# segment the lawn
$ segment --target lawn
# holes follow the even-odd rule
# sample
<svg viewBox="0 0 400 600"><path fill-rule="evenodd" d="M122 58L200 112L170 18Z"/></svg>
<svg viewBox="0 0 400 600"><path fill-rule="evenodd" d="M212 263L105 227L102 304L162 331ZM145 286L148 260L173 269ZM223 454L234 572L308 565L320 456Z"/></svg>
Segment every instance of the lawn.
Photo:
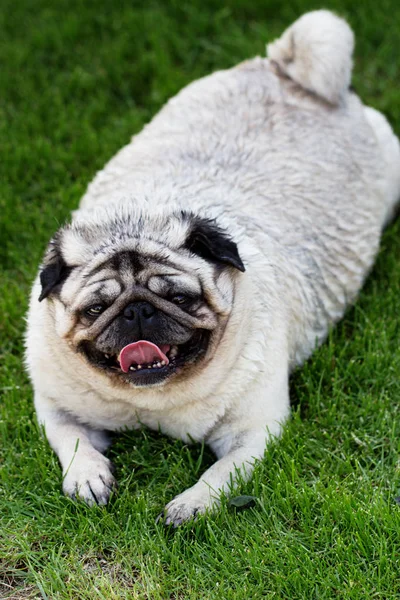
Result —
<svg viewBox="0 0 400 600"><path fill-rule="evenodd" d="M257 497L254 508L237 512L224 501L220 512L174 531L154 522L166 502L192 483L214 458L206 448L187 446L151 432L127 432L118 437L109 454L116 466L120 488L107 508L88 508L61 496L61 471L35 421L31 389L23 365L24 318L30 286L49 237L68 217L96 171L149 120L170 96L191 80L264 51L265 44L303 12L322 6L311 0L227 0L160 0L156 1L2 0L0 18L0 260L1 272L0 287L0 598L197 600L202 599L400 599L400 507L394 499L400 495L399 458L400 334L399 306L400 278L400 222L386 231L377 263L356 305L309 362L292 377L293 416L279 444L272 444L250 483L240 485L235 492ZM385 112L400 135L400 11L398 0L328 0L323 4L348 18L357 35L354 86L365 102Z"/></svg>

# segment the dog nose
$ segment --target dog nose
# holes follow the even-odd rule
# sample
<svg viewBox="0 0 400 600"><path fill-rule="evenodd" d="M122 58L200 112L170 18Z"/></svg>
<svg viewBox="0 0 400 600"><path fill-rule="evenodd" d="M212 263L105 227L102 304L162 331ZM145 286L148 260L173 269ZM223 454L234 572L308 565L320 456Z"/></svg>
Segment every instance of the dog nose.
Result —
<svg viewBox="0 0 400 600"><path fill-rule="evenodd" d="M147 302L138 302L136 303L132 303L125 307L123 314L124 318L129 321L136 321L147 320L151 318L156 312L156 308L151 304Z"/></svg>

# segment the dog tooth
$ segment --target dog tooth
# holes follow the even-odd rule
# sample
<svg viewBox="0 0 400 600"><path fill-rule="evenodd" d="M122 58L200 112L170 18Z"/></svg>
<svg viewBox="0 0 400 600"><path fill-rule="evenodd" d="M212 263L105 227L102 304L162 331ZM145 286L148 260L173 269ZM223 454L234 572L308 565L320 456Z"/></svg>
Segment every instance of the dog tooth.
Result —
<svg viewBox="0 0 400 600"><path fill-rule="evenodd" d="M141 369L142 367L142 365L140 364L138 364L137 369Z"/></svg>
<svg viewBox="0 0 400 600"><path fill-rule="evenodd" d="M105 353L106 354L104 354L107 359L111 358L110 357L110 355Z"/></svg>
<svg viewBox="0 0 400 600"><path fill-rule="evenodd" d="M164 361L161 361L161 365L164 366L166 365L166 361L162 360Z"/></svg>
<svg viewBox="0 0 400 600"><path fill-rule="evenodd" d="M161 363L159 362L157 362L157 367L160 368L161 367Z"/></svg>
<svg viewBox="0 0 400 600"><path fill-rule="evenodd" d="M129 370L134 371L137 369L132 365L129 367Z"/></svg>

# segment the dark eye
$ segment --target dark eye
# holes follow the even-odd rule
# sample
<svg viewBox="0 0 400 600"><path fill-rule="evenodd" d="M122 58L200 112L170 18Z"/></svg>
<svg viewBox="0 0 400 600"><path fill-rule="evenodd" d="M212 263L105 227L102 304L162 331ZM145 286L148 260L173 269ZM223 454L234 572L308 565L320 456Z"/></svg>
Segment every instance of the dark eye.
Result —
<svg viewBox="0 0 400 600"><path fill-rule="evenodd" d="M192 300L189 297L181 294L177 294L179 295L172 296L170 301L175 304L178 305L183 305L187 304Z"/></svg>
<svg viewBox="0 0 400 600"><path fill-rule="evenodd" d="M85 310L86 315L93 317L97 317L98 316L105 310L105 306L100 304L95 305L91 306Z"/></svg>

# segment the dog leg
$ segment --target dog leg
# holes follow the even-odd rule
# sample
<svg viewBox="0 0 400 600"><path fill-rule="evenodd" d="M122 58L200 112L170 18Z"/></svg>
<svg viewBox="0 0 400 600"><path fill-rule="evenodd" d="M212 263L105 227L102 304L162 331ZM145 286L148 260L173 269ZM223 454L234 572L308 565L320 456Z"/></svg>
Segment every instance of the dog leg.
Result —
<svg viewBox="0 0 400 600"><path fill-rule="evenodd" d="M209 443L219 460L206 471L195 485L174 498L164 509L165 524L176 527L199 514L218 506L219 502L219 495L222 491L226 493L230 491L231 486L239 474L240 478L249 479L254 467L254 461L263 457L267 441L274 437L279 437L283 424L287 418L290 410L288 387L288 376L287 369L279 368L277 376L270 381L266 391L264 387L243 398L238 409L235 413L235 421L230 420L225 431L223 424ZM251 415L247 414L251 405ZM260 399L256 403L255 398Z"/></svg>
<svg viewBox="0 0 400 600"><path fill-rule="evenodd" d="M39 423L44 426L46 435L50 445L57 454L63 469L63 493L73 498L79 497L89 505L97 504L102 505L107 504L112 490L115 486L116 482L111 472L112 464L101 452L105 450L108 444L108 440L104 432L94 430L77 422L72 417L53 406L51 401L48 401L36 396L35 401Z"/></svg>

